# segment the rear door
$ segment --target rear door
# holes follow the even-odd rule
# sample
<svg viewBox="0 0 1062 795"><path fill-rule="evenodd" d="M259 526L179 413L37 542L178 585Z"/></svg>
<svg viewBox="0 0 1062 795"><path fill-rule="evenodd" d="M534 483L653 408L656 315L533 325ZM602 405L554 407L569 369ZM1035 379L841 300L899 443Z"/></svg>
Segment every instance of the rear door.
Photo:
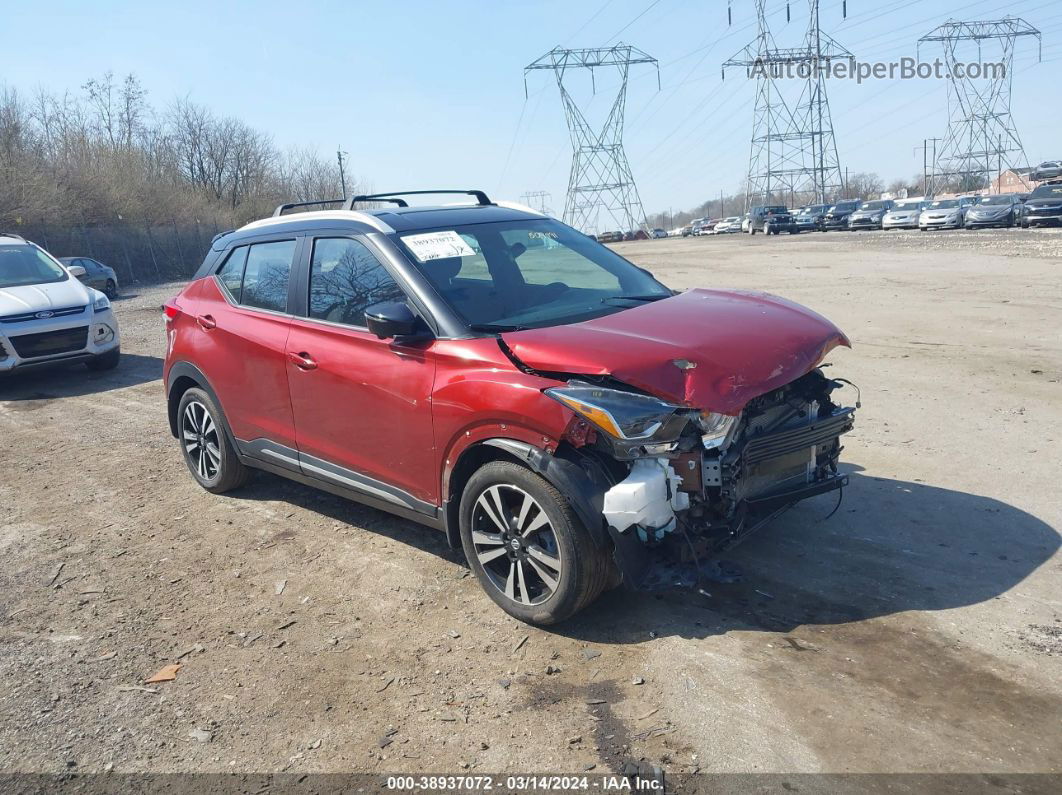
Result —
<svg viewBox="0 0 1062 795"><path fill-rule="evenodd" d="M288 379L302 469L307 474L349 487L419 512L431 512L438 501L438 479L435 474L430 396L436 370L430 342L407 344L375 338L364 326L364 308L380 302L406 300L404 293L367 240L339 235L307 238L308 264L305 311L293 320L287 341Z"/></svg>
<svg viewBox="0 0 1062 795"><path fill-rule="evenodd" d="M86 270L87 275L86 282L94 288L101 291L105 290L107 277L103 267L95 260L88 258L83 258L78 261Z"/></svg>
<svg viewBox="0 0 1062 795"><path fill-rule="evenodd" d="M292 236L284 239L265 240L235 247L227 255L213 276L204 280L195 309L197 328L194 338L194 360L207 377L216 392L234 434L244 449L267 450L270 461L298 470L295 435L287 381L286 343L291 323L288 307L290 274L300 241Z"/></svg>

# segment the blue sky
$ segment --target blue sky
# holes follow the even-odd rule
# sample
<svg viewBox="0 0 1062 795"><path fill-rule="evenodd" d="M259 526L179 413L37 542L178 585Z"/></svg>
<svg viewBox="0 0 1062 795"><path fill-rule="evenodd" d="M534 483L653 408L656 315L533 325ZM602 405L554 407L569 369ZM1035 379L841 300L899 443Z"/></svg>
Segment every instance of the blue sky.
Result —
<svg viewBox="0 0 1062 795"><path fill-rule="evenodd" d="M0 81L19 89L76 90L89 77L109 71L138 74L157 108L184 96L271 133L279 146L312 146L332 155L339 143L348 152L352 170L378 188L477 187L513 200L528 190L548 190L557 213L562 208L570 161L570 145L557 87L549 72L532 72L525 100L523 67L557 45L586 48L624 40L659 59L661 91L651 66L632 70L628 96L626 148L647 212L688 207L741 185L747 163L754 85L735 71L721 81L720 64L755 37L753 1L733 0L733 26L727 27L726 0L492 0L209 3L190 0L177 4L96 1L23 4L5 10L4 64ZM1043 31L1043 63L1038 65L1035 39L1020 40L1016 49L1012 110L1031 162L1062 157L1062 105L1057 75L1062 57L1062 3L1056 0L848 0L848 20L842 19L841 0L822 0L822 28L862 60L890 60L915 54L915 39L948 19L996 19L1006 14L1019 15ZM942 135L946 127L946 85L941 81L830 82L829 91L842 166L854 171L876 171L886 180L920 173L922 137ZM766 0L778 46L798 45L807 21L805 0L791 0L793 22L785 23L785 0ZM614 80L601 73L595 97L586 79L572 83L594 112L605 110Z"/></svg>

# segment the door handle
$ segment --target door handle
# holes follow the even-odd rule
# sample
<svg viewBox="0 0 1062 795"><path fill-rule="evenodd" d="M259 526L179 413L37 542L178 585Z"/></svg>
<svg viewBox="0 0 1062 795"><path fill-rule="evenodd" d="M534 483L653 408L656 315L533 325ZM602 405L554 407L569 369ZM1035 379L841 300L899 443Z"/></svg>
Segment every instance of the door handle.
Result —
<svg viewBox="0 0 1062 795"><path fill-rule="evenodd" d="M289 352L288 357L295 366L302 370L307 371L312 370L317 368L317 363L308 353L304 352L297 353L295 352Z"/></svg>
<svg viewBox="0 0 1062 795"><path fill-rule="evenodd" d="M217 324L214 318L210 314L202 315L196 317L198 325L205 330L210 330L215 328Z"/></svg>

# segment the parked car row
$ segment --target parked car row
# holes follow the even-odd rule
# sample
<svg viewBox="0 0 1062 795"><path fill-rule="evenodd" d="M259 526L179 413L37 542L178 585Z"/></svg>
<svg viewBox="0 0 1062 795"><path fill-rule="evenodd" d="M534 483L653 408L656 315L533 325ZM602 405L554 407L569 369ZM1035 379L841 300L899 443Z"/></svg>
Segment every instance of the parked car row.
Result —
<svg viewBox="0 0 1062 795"><path fill-rule="evenodd" d="M916 229L927 231L937 229L971 229L989 227L1032 227L1062 224L1062 179L1041 185L1030 194L1004 194L974 195L951 198L917 197L893 200L843 200L831 205L822 204L805 206L791 211L783 205L753 206L746 215L715 219L696 219L688 227L672 230L668 235L696 236L740 232L769 234L838 231Z"/></svg>

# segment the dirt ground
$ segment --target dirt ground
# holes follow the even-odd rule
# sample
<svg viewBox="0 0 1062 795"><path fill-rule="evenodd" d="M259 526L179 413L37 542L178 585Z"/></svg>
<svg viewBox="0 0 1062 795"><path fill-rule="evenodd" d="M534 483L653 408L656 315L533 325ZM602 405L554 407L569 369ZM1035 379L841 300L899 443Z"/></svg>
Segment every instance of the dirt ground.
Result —
<svg viewBox="0 0 1062 795"><path fill-rule="evenodd" d="M727 286L767 290L806 304L836 321L852 337L853 349L834 352L832 373L860 385L863 404L843 457L852 477L839 512L826 522L835 494L806 502L725 556L744 576L703 596L681 591L652 595L615 590L568 624L544 631L508 619L484 594L439 533L265 474L237 493L214 497L190 478L167 428L160 377L163 351L161 303L177 286L132 290L116 306L124 334L122 367L110 374L88 374L83 368L21 376L0 384L0 771L213 771L602 772L642 759L674 772L1062 772L1062 558L1059 552L1062 407L1062 230L988 232L820 234L641 241L615 247L674 287ZM144 680L171 662L181 666L173 681L147 685Z"/></svg>

